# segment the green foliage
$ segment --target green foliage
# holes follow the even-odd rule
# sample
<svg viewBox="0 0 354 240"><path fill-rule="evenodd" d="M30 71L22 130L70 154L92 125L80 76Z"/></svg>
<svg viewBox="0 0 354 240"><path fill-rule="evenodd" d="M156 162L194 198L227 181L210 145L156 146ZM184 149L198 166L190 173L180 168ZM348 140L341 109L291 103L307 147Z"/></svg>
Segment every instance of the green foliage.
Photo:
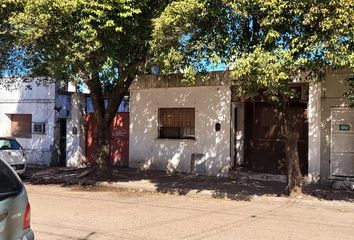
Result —
<svg viewBox="0 0 354 240"><path fill-rule="evenodd" d="M22 9L23 0L2 0L0 4L0 77L2 77L4 71L10 72L10 70L15 68L16 59L18 48L17 50L13 43L15 38L11 32L11 25L9 20L13 13Z"/></svg>
<svg viewBox="0 0 354 240"><path fill-rule="evenodd" d="M160 17L154 20L153 40L151 49L155 56L156 63L158 62L164 73L168 73L172 70L182 71L187 70L191 66L200 71L205 70L206 66L219 64L226 61L224 52L231 50L233 43L233 39L236 38L237 31L233 31L233 23L236 23L233 15L222 1L206 0L207 1L191 0L185 0L183 1L172 1L161 15Z"/></svg>
<svg viewBox="0 0 354 240"><path fill-rule="evenodd" d="M17 38L17 45L27 49L27 62L31 64L32 75L49 76L65 80L75 80L87 78L83 73L90 75L96 72L100 73L100 80L103 86L115 86L118 82L118 71L121 75L129 66L138 61L143 62L147 57L152 28L152 20L163 9L164 1L156 1L148 0L144 1L122 0L27 0L23 10L12 16L11 23L14 27L14 33Z"/></svg>
<svg viewBox="0 0 354 240"><path fill-rule="evenodd" d="M253 52L241 54L240 57L235 60L232 66L233 69L242 69L242 71L234 70L233 74L238 95L250 98L254 97L263 90L265 90L265 94L269 96L273 102L278 102L282 101L284 97L289 97L293 93L288 88L289 75L293 72L294 65L293 62L293 57L289 51L281 48L276 49L272 52L264 51L264 49L257 47Z"/></svg>
<svg viewBox="0 0 354 240"><path fill-rule="evenodd" d="M350 77L346 79L346 84L348 85L349 89L345 92L344 96L348 99L350 106L350 107L354 108L354 75L351 75Z"/></svg>
<svg viewBox="0 0 354 240"><path fill-rule="evenodd" d="M164 8L168 0L24 0L22 8L15 11L9 10L9 23L11 34L15 38L11 41L17 48L25 50L25 59L33 76L40 76L51 77L57 80L83 82L87 85L91 93L96 119L98 125L96 163L100 174L109 173L109 156L108 137L109 129L119 105L126 94L138 71L144 70L145 64L149 60L148 52L150 45L153 27L152 20L157 17ZM104 98L108 98L108 106L105 107Z"/></svg>
<svg viewBox="0 0 354 240"><path fill-rule="evenodd" d="M205 58L216 65L220 60L228 63L234 74L237 92L247 97L252 97L258 94L260 90L265 90L264 94L268 95L273 102L283 103L292 93L287 84L295 79L300 72L306 72L313 79L320 80L325 68L348 67L353 68L354 28L354 0L252 0L223 1L195 0L182 0L170 4L162 15L154 21L155 28L153 33L154 39L152 48L158 62L168 71L176 71L193 68L197 71L201 69L198 63Z"/></svg>
<svg viewBox="0 0 354 240"><path fill-rule="evenodd" d="M326 68L349 67L353 68L354 28L354 0L180 0L170 4L161 16L154 21L152 51L156 57L156 61L163 67L165 72L172 71L183 71L190 77L198 77L193 72L203 71L203 61L216 64L220 61L227 63L232 71L235 83L235 89L238 94L250 98L261 95L268 98L274 104L284 138L288 175L288 189L290 193L301 193L301 183L302 178L299 166L298 154L296 154L298 137L296 123L288 110L289 101L295 93L290 89L289 83L304 75L306 80L321 80Z"/></svg>

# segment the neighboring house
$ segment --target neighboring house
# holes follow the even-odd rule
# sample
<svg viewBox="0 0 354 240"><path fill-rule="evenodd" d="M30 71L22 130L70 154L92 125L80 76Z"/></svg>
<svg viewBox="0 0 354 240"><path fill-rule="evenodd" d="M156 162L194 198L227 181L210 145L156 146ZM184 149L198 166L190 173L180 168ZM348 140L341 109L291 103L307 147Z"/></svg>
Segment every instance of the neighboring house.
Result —
<svg viewBox="0 0 354 240"><path fill-rule="evenodd" d="M84 151L85 143L82 138L84 131L82 127L84 122L80 120L83 116L82 109L84 109L85 105L79 94L61 90L57 83L37 84L43 82L41 79L0 79L9 83L6 88L0 86L0 136L15 137L25 150L26 158L28 163L46 165L79 166L85 156Z"/></svg>
<svg viewBox="0 0 354 240"><path fill-rule="evenodd" d="M346 70L338 70L336 71L328 71L326 79L318 85L317 89L312 89L318 94L313 96L318 100L316 108L317 111L313 115L314 128L309 130L312 132L313 147L309 149L309 154L313 154L314 158L313 165L321 179L321 182L328 182L328 180L346 179L346 178L354 180L354 109L348 107L348 102L343 94L347 91L347 87L344 81L348 76L353 75L353 72Z"/></svg>
<svg viewBox="0 0 354 240"><path fill-rule="evenodd" d="M182 84L180 76L172 75L166 77L149 75L145 76L139 76L130 89L130 115L129 166L134 167L149 168L165 170L172 172L195 172L203 174L218 176L225 176L232 167L243 167L255 171L277 174L285 174L285 154L278 122L274 118L274 111L269 103L259 100L252 102L242 101L233 94L229 73L225 72L209 73L208 81L200 79L192 86ZM300 133L300 137L298 145L302 171L309 182L319 182L326 183L333 178L346 178L354 177L354 111L348 108L343 97L345 90L344 79L350 75L350 71L328 71L325 80L320 83L309 83L295 82L290 86L299 93L299 97L291 102L290 111L296 118L298 122L297 126Z"/></svg>
<svg viewBox="0 0 354 240"><path fill-rule="evenodd" d="M0 136L8 136L15 137L25 150L26 158L30 163L43 164L49 164L52 158L54 146L54 141L55 114L54 110L56 94L56 85L52 83L45 85L37 85L34 81L24 80L26 81L17 80L16 84L17 86L10 85L11 89L0 88ZM8 81L10 79L4 79Z"/></svg>

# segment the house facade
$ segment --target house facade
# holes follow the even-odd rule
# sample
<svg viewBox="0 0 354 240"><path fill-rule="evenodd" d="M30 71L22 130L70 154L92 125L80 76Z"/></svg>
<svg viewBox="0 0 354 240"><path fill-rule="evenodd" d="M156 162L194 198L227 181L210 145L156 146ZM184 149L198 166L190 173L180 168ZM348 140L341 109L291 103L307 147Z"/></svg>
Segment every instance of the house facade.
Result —
<svg viewBox="0 0 354 240"><path fill-rule="evenodd" d="M172 172L196 172L209 175L222 176L227 175L231 157L230 153L231 91L229 84L220 79L214 79L207 83L194 86L181 86L179 77L172 75L167 79L151 76L145 76L137 80L130 89L130 130L129 149L130 155L129 166L143 168L162 169Z"/></svg>
<svg viewBox="0 0 354 240"><path fill-rule="evenodd" d="M10 89L0 88L0 136L7 137L15 137L25 150L26 157L31 163L42 164L50 164L53 155L55 126L55 115L54 110L56 94L56 86L52 83L45 85L39 86L33 81L17 79L9 85ZM12 79L3 79L9 81Z"/></svg>
<svg viewBox="0 0 354 240"><path fill-rule="evenodd" d="M344 94L348 89L345 83L345 79L353 75L353 72L346 70L339 70L335 71L327 71L325 80L319 84L317 99L318 99L317 114L321 117L313 116L315 122L318 128L315 128L314 134L319 134L319 139L316 137L314 142L317 150L312 154L319 156L319 163L317 167L319 171L320 180L323 183L334 180L341 180L345 179L350 180L354 180L354 109L350 108L347 100L344 96Z"/></svg>
<svg viewBox="0 0 354 240"><path fill-rule="evenodd" d="M80 94L74 93L61 89L58 83L54 82L47 82L42 79L22 79L1 79L1 81L8 82L7 87L0 87L0 137L15 137L24 149L27 162L31 164L63 166L80 166L82 161L85 157L85 150L83 112L85 105Z"/></svg>
<svg viewBox="0 0 354 240"><path fill-rule="evenodd" d="M276 174L285 174L285 153L278 122L274 118L274 111L270 104L261 100L243 101L234 94L231 78L228 72L214 72L203 78L199 78L193 85L183 84L179 75L160 76L154 75L138 76L130 88L130 96L119 108L112 127L110 138L111 163L115 166L127 166L135 168L164 170L170 172L182 172L202 174L214 176L227 176L231 168L240 168L258 172ZM8 136L15 137L25 149L28 162L36 164L79 167L94 161L95 136L94 111L88 95L84 95L71 88L61 89L57 83L37 84L35 79L27 80L22 79L19 85L10 89L0 88L0 136ZM294 82L291 86L299 93L299 97L290 103L290 111L298 122L300 137L298 145L301 168L307 182L327 184L335 180L354 180L354 110L350 108L344 96L347 88L344 80L354 73L347 70L328 70L323 81L306 83Z"/></svg>
<svg viewBox="0 0 354 240"><path fill-rule="evenodd" d="M272 107L267 102L259 101L248 102L242 101L233 94L230 76L226 73L210 73L207 79L198 79L195 84L191 86L181 83L179 76L175 75L165 76L140 76L132 85L130 91L130 115L129 166L147 169L158 169L173 172L194 172L202 174L217 176L226 176L232 167L243 167L255 171L277 174L285 174L285 155L284 148ZM296 82L290 86L299 92L299 98L291 102L290 107L291 113L299 123L298 128L300 135L298 146L302 171L307 182L320 183L328 183L333 179L345 179L354 177L354 156L351 152L354 141L350 132L354 127L354 112L348 106L343 96L346 89L344 81L352 72L344 70L327 70L325 81L308 83Z"/></svg>

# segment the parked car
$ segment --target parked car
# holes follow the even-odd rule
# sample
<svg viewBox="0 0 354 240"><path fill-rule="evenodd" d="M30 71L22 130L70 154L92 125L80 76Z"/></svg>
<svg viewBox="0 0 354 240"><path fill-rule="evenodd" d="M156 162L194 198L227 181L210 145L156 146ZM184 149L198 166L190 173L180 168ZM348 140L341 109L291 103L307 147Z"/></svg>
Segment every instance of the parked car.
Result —
<svg viewBox="0 0 354 240"><path fill-rule="evenodd" d="M24 185L19 177L11 167L10 165L0 158L0 240L33 240L34 236L33 232L30 227L30 220L31 216L30 211L30 206L27 195Z"/></svg>
<svg viewBox="0 0 354 240"><path fill-rule="evenodd" d="M26 161L24 151L22 147L16 140L17 139L0 137L0 158L7 162L17 173L17 174L21 175L25 172L26 168Z"/></svg>

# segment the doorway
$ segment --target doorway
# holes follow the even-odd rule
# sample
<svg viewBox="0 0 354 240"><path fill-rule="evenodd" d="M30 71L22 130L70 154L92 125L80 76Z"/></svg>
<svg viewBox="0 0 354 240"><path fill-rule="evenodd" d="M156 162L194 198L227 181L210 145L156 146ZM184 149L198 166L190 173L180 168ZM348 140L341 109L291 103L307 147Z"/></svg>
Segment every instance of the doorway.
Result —
<svg viewBox="0 0 354 240"><path fill-rule="evenodd" d="M60 132L59 149L59 161L58 165L62 167L65 167L66 165L66 150L67 146L66 142L67 126L67 119L59 119Z"/></svg>
<svg viewBox="0 0 354 240"><path fill-rule="evenodd" d="M245 163L250 170L272 174L279 174L286 175L286 170L285 150L284 139L281 132L280 123L275 114L275 110L269 102L246 102L245 128ZM300 167L303 175L307 175L308 167L308 133L307 110L307 103L298 101L292 101L289 106L289 114L297 121L296 128L300 136L297 144L298 148Z"/></svg>
<svg viewBox="0 0 354 240"><path fill-rule="evenodd" d="M120 112L122 113L117 113L113 120L110 130L109 145L110 143L110 158L111 166L128 167L129 165L129 112ZM96 150L97 140L97 125L94 113L89 113L86 118L86 155L88 164L92 164L94 161Z"/></svg>
<svg viewBox="0 0 354 240"><path fill-rule="evenodd" d="M242 102L234 102L231 106L232 111L231 112L231 142L231 163L234 168L242 166L244 163L244 124L245 104Z"/></svg>

